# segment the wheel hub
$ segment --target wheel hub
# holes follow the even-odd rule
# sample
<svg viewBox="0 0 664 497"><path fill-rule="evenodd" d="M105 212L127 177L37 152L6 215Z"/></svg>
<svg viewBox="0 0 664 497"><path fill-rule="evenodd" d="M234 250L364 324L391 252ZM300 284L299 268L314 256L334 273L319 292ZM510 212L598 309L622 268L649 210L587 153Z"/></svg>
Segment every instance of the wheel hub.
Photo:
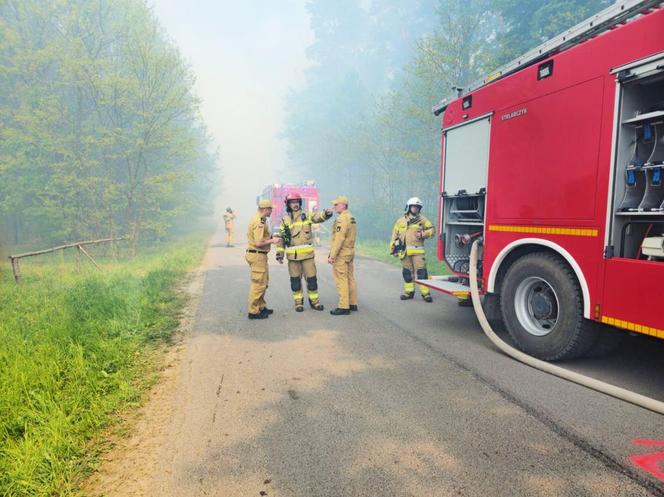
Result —
<svg viewBox="0 0 664 497"><path fill-rule="evenodd" d="M522 327L529 333L535 336L541 337L550 333L554 328L557 322L558 318L559 301L555 291L551 285L545 280L539 277L532 276L524 279L517 287L514 297L514 306L517 318Z"/></svg>
<svg viewBox="0 0 664 497"><path fill-rule="evenodd" d="M536 293L532 297L531 303L534 317L537 319L542 319L550 316L552 312L553 308L553 303L548 295L543 295L541 291Z"/></svg>

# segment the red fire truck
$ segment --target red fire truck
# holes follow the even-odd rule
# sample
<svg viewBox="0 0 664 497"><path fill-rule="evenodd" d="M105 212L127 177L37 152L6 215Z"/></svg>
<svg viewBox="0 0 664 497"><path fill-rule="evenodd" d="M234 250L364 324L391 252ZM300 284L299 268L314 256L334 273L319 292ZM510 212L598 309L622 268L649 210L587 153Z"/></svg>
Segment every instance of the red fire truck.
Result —
<svg viewBox="0 0 664 497"><path fill-rule="evenodd" d="M315 181L309 180L299 184L273 184L267 186L257 200L264 199L270 200L274 206L272 214L273 223L279 223L281 219L285 214L285 200L286 196L292 193L296 193L300 194L303 200L302 210L310 211L319 206L319 190Z"/></svg>
<svg viewBox="0 0 664 497"><path fill-rule="evenodd" d="M493 307L518 348L532 355L552 361L580 356L616 335L611 326L664 339L664 10L660 1L621 1L500 68L497 72L433 108L435 116L442 114L442 146L438 256L448 264L454 276L418 282L460 297L467 296L470 247L475 239L483 241L479 274L487 307Z"/></svg>

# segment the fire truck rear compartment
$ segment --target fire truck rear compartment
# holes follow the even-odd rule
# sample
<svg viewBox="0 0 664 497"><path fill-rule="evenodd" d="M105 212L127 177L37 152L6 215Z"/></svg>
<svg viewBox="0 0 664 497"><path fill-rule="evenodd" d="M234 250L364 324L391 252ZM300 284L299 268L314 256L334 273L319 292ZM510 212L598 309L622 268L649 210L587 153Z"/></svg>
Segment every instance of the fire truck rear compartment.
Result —
<svg viewBox="0 0 664 497"><path fill-rule="evenodd" d="M634 68L618 73L620 92L614 183L614 211L610 243L614 248L614 256L635 259L647 257L653 260L662 260L650 255L644 256L641 246L647 237L658 236L664 233L664 68L661 64L653 67Z"/></svg>
<svg viewBox="0 0 664 497"><path fill-rule="evenodd" d="M483 189L480 193L469 194L463 193L444 197L444 207L447 217L444 234L445 240L445 257L454 272L467 274L469 269L469 260L472 241L483 233L483 226L485 195Z"/></svg>
<svg viewBox="0 0 664 497"><path fill-rule="evenodd" d="M443 232L445 251L444 256L451 269L458 273L467 274L469 270L470 250L473 241L483 234L489 149L490 116L484 116L474 120L444 131L446 136L445 147L445 167L443 201L444 225Z"/></svg>

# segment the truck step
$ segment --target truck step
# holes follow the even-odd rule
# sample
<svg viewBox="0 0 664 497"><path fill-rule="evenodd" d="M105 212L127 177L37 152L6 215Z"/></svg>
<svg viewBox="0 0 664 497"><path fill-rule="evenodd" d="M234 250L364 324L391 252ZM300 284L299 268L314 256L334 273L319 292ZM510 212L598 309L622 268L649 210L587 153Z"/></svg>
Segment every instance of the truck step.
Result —
<svg viewBox="0 0 664 497"><path fill-rule="evenodd" d="M457 277L443 276L433 277L430 279L420 280L416 280L416 283L430 288L445 293L461 298L466 298L470 296L470 288L455 281L449 281L449 277L455 279Z"/></svg>

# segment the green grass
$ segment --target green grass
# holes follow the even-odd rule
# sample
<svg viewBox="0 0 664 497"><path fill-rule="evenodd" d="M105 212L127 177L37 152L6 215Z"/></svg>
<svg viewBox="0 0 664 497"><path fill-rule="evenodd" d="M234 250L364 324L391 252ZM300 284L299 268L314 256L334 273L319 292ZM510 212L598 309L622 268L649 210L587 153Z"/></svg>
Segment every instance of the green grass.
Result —
<svg viewBox="0 0 664 497"><path fill-rule="evenodd" d="M10 270L0 274L0 496L62 496L77 495L77 485L93 467L95 446L89 442L122 411L140 401L141 393L155 377L156 350L171 338L177 326L184 299L177 287L187 272L199 262L204 250L204 238L200 238L157 248L130 261L114 262L100 257L104 271L99 273L83 260L81 273L77 273L71 256L61 254L44 260L28 259L22 264L23 282L18 286L13 283Z"/></svg>
<svg viewBox="0 0 664 497"><path fill-rule="evenodd" d="M368 257L397 266L401 267L400 259L389 254L389 242L372 240L365 240L357 242L356 249L359 255ZM428 272L431 275L446 275L450 273L445 264L437 259L435 246L429 243L425 245Z"/></svg>

